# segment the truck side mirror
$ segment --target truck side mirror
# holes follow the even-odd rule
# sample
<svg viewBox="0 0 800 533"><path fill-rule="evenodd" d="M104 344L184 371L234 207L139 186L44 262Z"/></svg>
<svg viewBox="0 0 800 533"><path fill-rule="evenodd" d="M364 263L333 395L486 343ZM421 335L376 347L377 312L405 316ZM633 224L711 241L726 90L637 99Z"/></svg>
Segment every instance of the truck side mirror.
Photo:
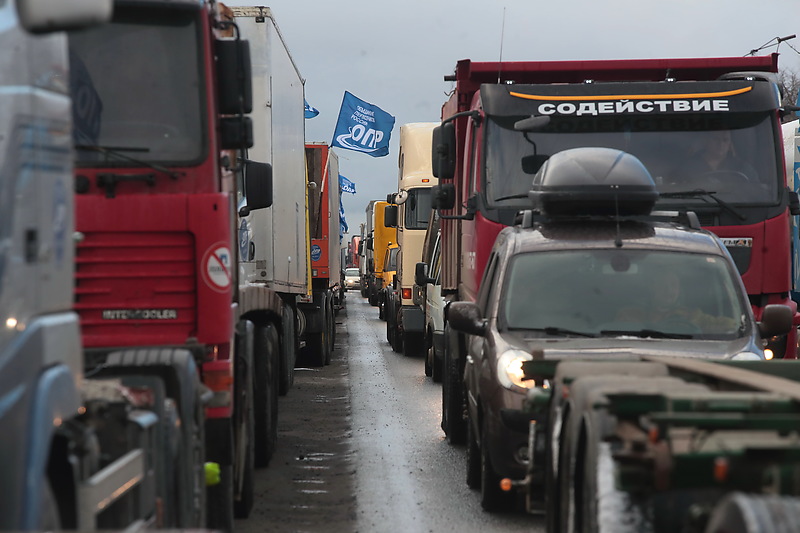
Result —
<svg viewBox="0 0 800 533"><path fill-rule="evenodd" d="M114 5L111 0L82 0L78 2L53 2L49 0L21 0L16 2L21 25L29 32L36 34L41 34L59 31L79 29L110 21Z"/></svg>
<svg viewBox="0 0 800 533"><path fill-rule="evenodd" d="M784 335L790 332L793 325L793 312L789 306L776 304L766 305L763 311L761 320L758 324L758 328L762 338L766 338L780 335Z"/></svg>
<svg viewBox="0 0 800 533"><path fill-rule="evenodd" d="M253 127L250 117L240 116L220 117L220 148L233 150L249 148L253 146L254 142L253 137Z"/></svg>
<svg viewBox="0 0 800 533"><path fill-rule="evenodd" d="M455 185L451 183L432 186L432 205L433 209L438 209L445 210L452 209L455 205Z"/></svg>
<svg viewBox="0 0 800 533"><path fill-rule="evenodd" d="M374 258L369 258L368 261L368 271L372 273L375 269L374 266Z"/></svg>
<svg viewBox="0 0 800 533"><path fill-rule="evenodd" d="M480 308L478 305L472 302L454 301L449 304L447 318L449 323L453 329L465 333L480 336L486 335L486 321L482 316Z"/></svg>
<svg viewBox="0 0 800 533"><path fill-rule="evenodd" d="M364 244L363 241L360 241L358 245L357 254L359 255L363 255L364 248Z"/></svg>
<svg viewBox="0 0 800 533"><path fill-rule="evenodd" d="M252 78L249 42L244 40L217 40L215 44L215 52L217 60L218 102L218 113L225 115L247 114L252 112Z"/></svg>
<svg viewBox="0 0 800 533"><path fill-rule="evenodd" d="M448 122L435 128L432 133L432 172L434 176L444 180L451 179L455 176L455 165L456 143L455 124L452 122Z"/></svg>
<svg viewBox="0 0 800 533"><path fill-rule="evenodd" d="M390 205L384 207L384 226L388 228L396 228L398 224L398 206L394 205Z"/></svg>
<svg viewBox="0 0 800 533"><path fill-rule="evenodd" d="M436 281L428 276L428 265L424 262L418 262L415 266L415 284L422 287L426 286L429 283L433 283Z"/></svg>
<svg viewBox="0 0 800 533"><path fill-rule="evenodd" d="M247 207L250 211L270 207L273 203L273 179L272 166L267 163L260 163L252 161L246 161L244 165L244 193L247 203Z"/></svg>
<svg viewBox="0 0 800 533"><path fill-rule="evenodd" d="M371 236L367 238L367 249L370 250L374 250L374 248L373 237Z"/></svg>

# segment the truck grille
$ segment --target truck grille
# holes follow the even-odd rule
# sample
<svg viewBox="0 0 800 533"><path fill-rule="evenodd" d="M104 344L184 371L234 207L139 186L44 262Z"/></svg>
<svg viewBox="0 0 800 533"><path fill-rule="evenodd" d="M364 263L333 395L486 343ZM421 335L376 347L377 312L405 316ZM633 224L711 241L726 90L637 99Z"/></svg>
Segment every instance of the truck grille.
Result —
<svg viewBox="0 0 800 533"><path fill-rule="evenodd" d="M84 346L91 347L174 344L185 342L188 337L196 336L196 277L194 240L192 234L180 232L120 233L87 232L76 250L76 271L75 310L80 316Z"/></svg>

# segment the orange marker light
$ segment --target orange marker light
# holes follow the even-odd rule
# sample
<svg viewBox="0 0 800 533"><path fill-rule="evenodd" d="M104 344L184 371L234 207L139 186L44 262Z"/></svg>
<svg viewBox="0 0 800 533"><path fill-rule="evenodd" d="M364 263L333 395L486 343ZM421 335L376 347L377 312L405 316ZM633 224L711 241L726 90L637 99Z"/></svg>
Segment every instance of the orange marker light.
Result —
<svg viewBox="0 0 800 533"><path fill-rule="evenodd" d="M503 478L500 482L500 486L501 490L507 492L511 491L512 487L512 480L508 478Z"/></svg>
<svg viewBox="0 0 800 533"><path fill-rule="evenodd" d="M729 468L729 463L726 457L717 457L714 461L714 477L717 482L722 483L726 481L728 476Z"/></svg>

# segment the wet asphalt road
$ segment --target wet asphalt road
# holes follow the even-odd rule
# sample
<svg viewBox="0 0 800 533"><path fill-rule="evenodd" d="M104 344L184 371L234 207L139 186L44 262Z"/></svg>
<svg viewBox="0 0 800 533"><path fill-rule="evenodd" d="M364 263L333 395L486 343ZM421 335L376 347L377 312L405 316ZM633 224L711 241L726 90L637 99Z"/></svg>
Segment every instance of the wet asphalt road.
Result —
<svg viewBox="0 0 800 533"><path fill-rule="evenodd" d="M508 531L545 532L543 518L520 513L487 514L481 509L478 492L469 489L465 482L466 461L464 447L448 445L440 428L441 387L424 375L423 360L394 353L386 340L386 324L378 318L378 311L355 291L347 292L346 307L338 314L336 347L331 365L320 369L297 369L295 387L281 400L278 450L268 469L256 471L256 504L249 519L236 521L237 532L433 532L467 532Z"/></svg>

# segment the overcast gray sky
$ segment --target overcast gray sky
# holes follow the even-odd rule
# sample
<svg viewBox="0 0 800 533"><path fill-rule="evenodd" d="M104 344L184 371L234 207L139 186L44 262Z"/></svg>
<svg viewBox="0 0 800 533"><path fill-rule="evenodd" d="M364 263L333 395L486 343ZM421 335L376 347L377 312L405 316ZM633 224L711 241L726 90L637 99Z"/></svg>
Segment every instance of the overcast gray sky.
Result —
<svg viewBox="0 0 800 533"><path fill-rule="evenodd" d="M457 60L496 61L501 58L509 61L741 56L777 37L799 34L797 38L779 45L779 67L800 71L800 0L512 0L313 0L277 0L265 4L263 0L229 0L228 6L265 5L270 8L304 79L307 101L321 112L317 117L306 121L306 141L331 141L344 91L378 106L396 118L388 156L378 158L337 147L341 174L356 183L357 194L344 194L344 205L351 236L359 233L367 203L397 189L397 140L400 124L440 120L440 109L453 85L443 81L444 75L453 73ZM777 50L773 46L760 53L767 54Z"/></svg>

